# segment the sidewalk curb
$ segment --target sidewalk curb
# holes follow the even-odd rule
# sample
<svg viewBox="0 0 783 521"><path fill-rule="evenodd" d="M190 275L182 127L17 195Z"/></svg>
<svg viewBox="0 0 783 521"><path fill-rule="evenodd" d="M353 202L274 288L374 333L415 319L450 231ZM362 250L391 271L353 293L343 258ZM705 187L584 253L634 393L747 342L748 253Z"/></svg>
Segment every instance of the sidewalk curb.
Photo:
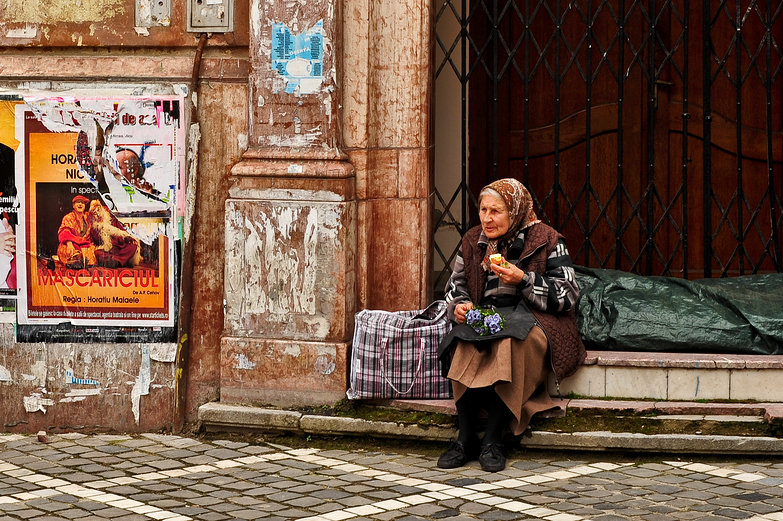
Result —
<svg viewBox="0 0 783 521"><path fill-rule="evenodd" d="M452 427L436 425L426 426L396 422L370 421L356 418L307 414L291 411L232 405L211 402L200 407L198 417L201 424L207 431L234 430L260 430L297 433L301 434L371 436L439 441L448 441L455 437L457 431Z"/></svg>
<svg viewBox="0 0 783 521"><path fill-rule="evenodd" d="M434 425L426 426L396 422L372 421L355 418L310 414L293 411L224 404L212 402L199 407L199 421L204 430L214 432L237 430L249 430L314 435L370 436L413 440L448 441L456 437L456 429L451 426ZM645 434L602 431L569 433L534 431L520 439L521 447L532 449L598 451L633 451L683 453L728 454L753 455L783 455L783 439L770 437L678 434Z"/></svg>
<svg viewBox="0 0 783 521"><path fill-rule="evenodd" d="M523 447L532 449L602 451L635 451L677 453L727 454L742 455L783 455L783 439L768 437L711 435L671 434L660 434L650 435L635 433L620 433L604 431L568 433L558 433L539 431L534 431L530 436L522 438L521 443Z"/></svg>

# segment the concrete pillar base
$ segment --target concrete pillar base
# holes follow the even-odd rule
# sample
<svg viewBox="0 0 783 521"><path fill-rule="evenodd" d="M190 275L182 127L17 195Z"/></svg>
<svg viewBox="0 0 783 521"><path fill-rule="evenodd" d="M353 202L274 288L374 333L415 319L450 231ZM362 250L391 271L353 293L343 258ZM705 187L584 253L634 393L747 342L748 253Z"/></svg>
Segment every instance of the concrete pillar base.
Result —
<svg viewBox="0 0 783 521"><path fill-rule="evenodd" d="M333 403L345 397L348 366L348 350L356 304L356 208L352 165L339 157L327 158L317 153L288 158L256 150L249 153L233 168L226 209L225 326L221 344L221 402L253 402L281 406L320 405Z"/></svg>
<svg viewBox="0 0 783 521"><path fill-rule="evenodd" d="M239 403L270 404L281 407L329 405L345 398L348 368L347 363L349 343L306 342L290 340L265 340L253 338L224 337L221 342L221 403Z"/></svg>

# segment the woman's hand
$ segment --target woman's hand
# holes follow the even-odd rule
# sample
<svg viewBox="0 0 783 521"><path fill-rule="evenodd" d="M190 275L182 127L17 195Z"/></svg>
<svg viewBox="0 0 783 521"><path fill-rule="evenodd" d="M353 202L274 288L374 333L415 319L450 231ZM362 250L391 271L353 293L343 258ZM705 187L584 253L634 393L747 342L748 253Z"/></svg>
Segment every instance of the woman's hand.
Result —
<svg viewBox="0 0 783 521"><path fill-rule="evenodd" d="M523 279L525 272L513 264L508 264L507 268L496 264L491 264L490 268L499 278L503 284L515 286L519 284Z"/></svg>
<svg viewBox="0 0 783 521"><path fill-rule="evenodd" d="M14 232L10 231L8 232L0 233L0 252L4 253L5 255L12 256L16 253L15 244L15 237Z"/></svg>
<svg viewBox="0 0 783 521"><path fill-rule="evenodd" d="M466 322L465 316L468 311L473 308L473 304L470 302L463 302L456 305L454 311L455 318L456 322L461 324Z"/></svg>

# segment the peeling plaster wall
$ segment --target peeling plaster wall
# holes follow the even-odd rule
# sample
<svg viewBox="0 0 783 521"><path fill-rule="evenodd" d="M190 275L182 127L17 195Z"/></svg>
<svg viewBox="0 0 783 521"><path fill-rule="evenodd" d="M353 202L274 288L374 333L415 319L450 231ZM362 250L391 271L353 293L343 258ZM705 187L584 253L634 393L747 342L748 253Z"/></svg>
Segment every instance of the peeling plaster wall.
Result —
<svg viewBox="0 0 783 521"><path fill-rule="evenodd" d="M346 281L345 259L334 253L353 250L352 240L347 244L346 232L355 218L354 203L291 202L228 200L226 210L226 329L229 334L241 336L260 336L306 340L342 339L345 310L343 302L353 302L341 285Z"/></svg>
<svg viewBox="0 0 783 521"><path fill-rule="evenodd" d="M355 168L358 205L358 279L359 308L395 310L423 308L432 301L432 209L435 201L432 171L432 122L430 118L432 103L432 33L437 5L429 0L399 0L392 2L373 0L343 0L342 4L345 32L342 53L345 72L341 85L344 104L341 131L345 150Z"/></svg>
<svg viewBox="0 0 783 521"><path fill-rule="evenodd" d="M353 318L356 308L356 207L351 165L344 162L312 159L293 162L272 160L241 163L234 167L226 207L226 260L225 283L226 307L224 335L221 339L220 399L225 402L273 404L279 406L329 404L344 398L347 386L349 341L353 333ZM283 177L292 170L302 174L299 178ZM273 176L257 176L262 171L277 174ZM321 177L309 176L315 172L327 174Z"/></svg>
<svg viewBox="0 0 783 521"><path fill-rule="evenodd" d="M85 430L130 431L173 429L177 422L175 410L177 378L176 363L177 344L123 343L84 343L76 336L71 343L16 343L14 327L15 313L0 313L0 431L20 432ZM180 83L123 85L93 84L88 87L81 83L61 82L22 83L0 82L0 94L12 93L19 96L40 95L126 97L130 95L145 96L187 94L188 87ZM183 106L183 120L187 120L188 108Z"/></svg>
<svg viewBox="0 0 783 521"><path fill-rule="evenodd" d="M3 431L16 432L91 430L137 431L167 429L173 426L173 416L163 419L157 411L172 411L175 398L175 344L48 344L44 343L18 344L14 342L13 324L3 323L0 327L0 420Z"/></svg>
<svg viewBox="0 0 783 521"><path fill-rule="evenodd" d="M338 155L339 137L339 89L341 24L339 20L339 2L327 0L301 0L286 2L268 2L261 0L251 0L250 14L251 48L251 59L254 71L250 84L251 112L250 145L263 148L311 148ZM298 65L304 65L298 60L292 60L278 69L273 66L277 50L275 35L281 31L287 31L296 45L297 37L317 34L321 45L320 76L307 78Z"/></svg>
<svg viewBox="0 0 783 521"><path fill-rule="evenodd" d="M49 24L55 22L93 22L113 18L126 12L129 4L123 0L82 0L63 2L48 0L4 0L6 11L13 16L14 21L41 24Z"/></svg>
<svg viewBox="0 0 783 521"><path fill-rule="evenodd" d="M61 47L111 47L124 46L174 48L195 45L199 34L187 32L187 0L170 0L170 16L152 16L150 0L0 0L0 46ZM237 46L246 48L248 43L248 0L235 0L234 32L225 34L214 33L210 39L210 45L225 48Z"/></svg>

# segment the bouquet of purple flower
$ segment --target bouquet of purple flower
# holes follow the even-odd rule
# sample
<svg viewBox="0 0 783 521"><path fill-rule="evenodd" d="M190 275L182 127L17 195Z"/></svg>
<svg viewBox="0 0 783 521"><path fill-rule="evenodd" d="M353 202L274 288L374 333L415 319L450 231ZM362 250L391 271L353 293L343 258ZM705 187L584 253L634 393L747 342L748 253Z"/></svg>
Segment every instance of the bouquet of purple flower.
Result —
<svg viewBox="0 0 783 521"><path fill-rule="evenodd" d="M497 333L503 330L505 325L505 318L493 308L480 307L476 307L469 310L465 315L467 324L475 330L478 334L483 336Z"/></svg>

